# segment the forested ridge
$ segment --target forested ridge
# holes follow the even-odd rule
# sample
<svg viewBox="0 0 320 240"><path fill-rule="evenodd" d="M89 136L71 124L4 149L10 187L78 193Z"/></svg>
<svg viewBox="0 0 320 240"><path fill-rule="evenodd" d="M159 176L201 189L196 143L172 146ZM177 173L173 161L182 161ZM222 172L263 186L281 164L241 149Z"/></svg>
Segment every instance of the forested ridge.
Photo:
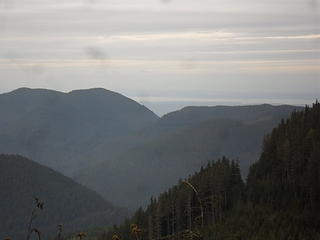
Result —
<svg viewBox="0 0 320 240"><path fill-rule="evenodd" d="M174 186L157 198L152 198L146 209L139 208L135 214L121 225L110 228L95 235L98 240L111 239L115 235L122 239L216 239L279 240L280 239L315 240L320 238L320 105L317 101L312 107L307 107L301 112L294 112L288 120L284 120L269 134L265 137L260 158L256 163L251 166L246 183L241 179L240 170L237 162L224 158L211 162L198 172Z"/></svg>
<svg viewBox="0 0 320 240"><path fill-rule="evenodd" d="M155 196L165 191L177 182L179 178L187 176L204 166L211 160L219 158L225 155L232 159L238 159L242 175L247 176L251 163L257 160L260 154L263 137L279 124L282 118L287 118L295 110L300 111L304 108L286 105L276 106L264 104L265 105L241 106L190 107L168 114L161 118L154 124L145 129L135 136L131 136L131 141L137 144L133 147L122 151L118 156L114 158L108 154L99 154L106 157L100 163L86 169L76 176L75 180L96 191L112 202L125 206L132 210L136 209L140 206L146 207L151 196ZM127 145L122 142L117 145L117 148ZM96 153L92 153L90 157L95 158ZM101 153L106 151L102 145Z"/></svg>
<svg viewBox="0 0 320 240"><path fill-rule="evenodd" d="M149 109L124 95L105 89L97 88L72 91L68 93L45 89L20 88L11 92L0 94L0 153L19 154L62 173L98 193L113 204L128 208L133 211L141 205L145 207L148 203L150 196L156 196L176 183L180 178L196 171L212 159L216 159L224 155L238 160L243 175L247 175L250 164L256 160L260 153L260 145L264 135L269 132L284 118L288 117L292 111L302 109L301 107L286 105L273 106L268 104L245 106L235 106L187 107L167 114L160 118ZM130 202L126 197L130 193Z"/></svg>

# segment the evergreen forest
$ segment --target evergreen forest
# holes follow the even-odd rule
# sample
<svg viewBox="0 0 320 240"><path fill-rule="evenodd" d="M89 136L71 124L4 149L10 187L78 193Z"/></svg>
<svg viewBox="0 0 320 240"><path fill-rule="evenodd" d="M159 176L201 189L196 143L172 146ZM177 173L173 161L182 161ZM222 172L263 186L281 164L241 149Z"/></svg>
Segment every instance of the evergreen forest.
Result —
<svg viewBox="0 0 320 240"><path fill-rule="evenodd" d="M95 234L97 240L114 239L187 239L262 240L266 239L271 240L287 239L291 240L315 240L320 238L320 129L320 105L317 101L312 107L307 107L301 112L293 112L290 118L282 121L271 133L265 136L260 159L250 167L250 171L246 180L242 180L238 162L224 157L210 163L191 176L183 180L156 198L151 198L149 205L146 209L139 208L132 217L121 224Z"/></svg>

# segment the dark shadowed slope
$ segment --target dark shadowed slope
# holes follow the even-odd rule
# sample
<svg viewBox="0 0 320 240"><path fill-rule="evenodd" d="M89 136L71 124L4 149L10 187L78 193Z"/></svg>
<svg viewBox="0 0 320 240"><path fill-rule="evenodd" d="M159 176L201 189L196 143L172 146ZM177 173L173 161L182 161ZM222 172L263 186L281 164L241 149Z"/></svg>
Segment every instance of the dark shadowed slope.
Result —
<svg viewBox="0 0 320 240"><path fill-rule="evenodd" d="M170 186L180 178L195 171L210 160L226 155L238 159L245 176L250 164L258 158L261 148L261 143L264 136L284 118L288 117L292 111L302 109L294 106L282 106L260 105L258 106L224 107L189 107L167 115L162 118L155 124L146 129L136 136L140 144L124 152L116 157L105 157L102 163L87 169L75 177L78 181L94 189L103 195L110 191L114 193L109 200L130 208L135 208L141 205L145 205L152 195L156 195ZM129 194L130 198L125 197Z"/></svg>
<svg viewBox="0 0 320 240"><path fill-rule="evenodd" d="M0 95L0 110L2 114L0 121L0 153L14 153L21 154L72 177L83 184L95 190L111 201L124 206L132 208L145 204L151 195L156 195L171 185L179 178L193 172L211 159L226 155L239 160L239 164L245 176L249 165L257 159L260 149L260 144L263 136L279 123L281 118L286 118L293 111L302 108L291 106L275 106L267 105L245 106L187 107L159 118L145 107L119 94L103 89L80 90L66 93L40 89L29 89L23 88L9 93Z"/></svg>
<svg viewBox="0 0 320 240"><path fill-rule="evenodd" d="M283 121L264 138L263 149L259 160L250 168L247 182L242 181L238 164L225 158L219 159L211 162L187 179L188 183L182 181L161 194L158 198L153 198L146 209L138 209L131 219L124 222L119 226L113 227L92 236L100 240L111 239L115 233L122 239L131 239L130 224L135 223L142 231L138 233L142 239L223 239L234 240L238 239L255 240L320 240L320 104L316 103L302 111L293 113L288 120ZM191 188L196 189L197 195Z"/></svg>
<svg viewBox="0 0 320 240"><path fill-rule="evenodd" d="M34 196L37 196L44 201L44 208L39 215L35 225L44 235L50 233L55 232L57 224L63 224L66 232L73 231L89 227L109 225L120 221L127 215L127 211L113 206L107 202L95 192L48 168L40 165L32 161L17 155L0 155L0 217L1 221L0 228L0 239L10 236L14 239L20 239L25 235L27 223L30 217L34 204Z"/></svg>
<svg viewBox="0 0 320 240"><path fill-rule="evenodd" d="M35 160L36 161L69 175L81 168L85 168L87 164L91 164L94 159L90 158L80 162L80 156L86 155L85 154L103 143L106 154L111 154L122 150L120 146L114 144L110 146L114 142L154 123L158 118L154 113L136 102L117 93L102 89L94 89L73 91L69 93L63 93L49 90L39 89L31 89L23 88L9 93L0 95L0 109L1 113L0 126L0 152L5 153L15 153L22 154Z"/></svg>

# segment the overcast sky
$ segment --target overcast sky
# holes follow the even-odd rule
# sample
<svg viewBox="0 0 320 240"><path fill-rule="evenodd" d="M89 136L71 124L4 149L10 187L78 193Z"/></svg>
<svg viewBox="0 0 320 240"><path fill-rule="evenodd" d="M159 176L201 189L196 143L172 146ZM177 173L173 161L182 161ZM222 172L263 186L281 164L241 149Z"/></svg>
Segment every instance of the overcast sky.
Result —
<svg viewBox="0 0 320 240"><path fill-rule="evenodd" d="M262 103L262 102L300 104L311 103L320 96L320 1L315 0L76 0L0 0L0 92L5 92L21 87L46 88L67 91L86 88L103 87L133 98L146 105L160 115L186 105L210 105L223 104L232 105Z"/></svg>

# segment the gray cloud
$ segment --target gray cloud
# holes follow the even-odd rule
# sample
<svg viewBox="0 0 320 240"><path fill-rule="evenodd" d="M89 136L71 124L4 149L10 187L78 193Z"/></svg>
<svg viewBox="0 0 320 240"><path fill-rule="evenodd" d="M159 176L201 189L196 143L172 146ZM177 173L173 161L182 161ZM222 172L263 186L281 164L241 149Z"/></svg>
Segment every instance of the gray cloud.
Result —
<svg viewBox="0 0 320 240"><path fill-rule="evenodd" d="M67 90L90 87L105 87L131 96L144 95L151 99L156 96L172 100L172 95L187 99L203 98L204 92L219 89L222 94L219 98L224 99L238 95L240 99L256 94L264 95L264 99L275 94L273 88L280 92L275 98L279 99L281 94L287 99L303 99L296 94L300 91L311 100L319 92L320 54L319 0L198 0L173 0L169 1L157 0L107 0L70 0L66 1L50 0L29 0L17 1L0 0L0 57L1 91L8 90L22 86L54 88L60 90Z"/></svg>

